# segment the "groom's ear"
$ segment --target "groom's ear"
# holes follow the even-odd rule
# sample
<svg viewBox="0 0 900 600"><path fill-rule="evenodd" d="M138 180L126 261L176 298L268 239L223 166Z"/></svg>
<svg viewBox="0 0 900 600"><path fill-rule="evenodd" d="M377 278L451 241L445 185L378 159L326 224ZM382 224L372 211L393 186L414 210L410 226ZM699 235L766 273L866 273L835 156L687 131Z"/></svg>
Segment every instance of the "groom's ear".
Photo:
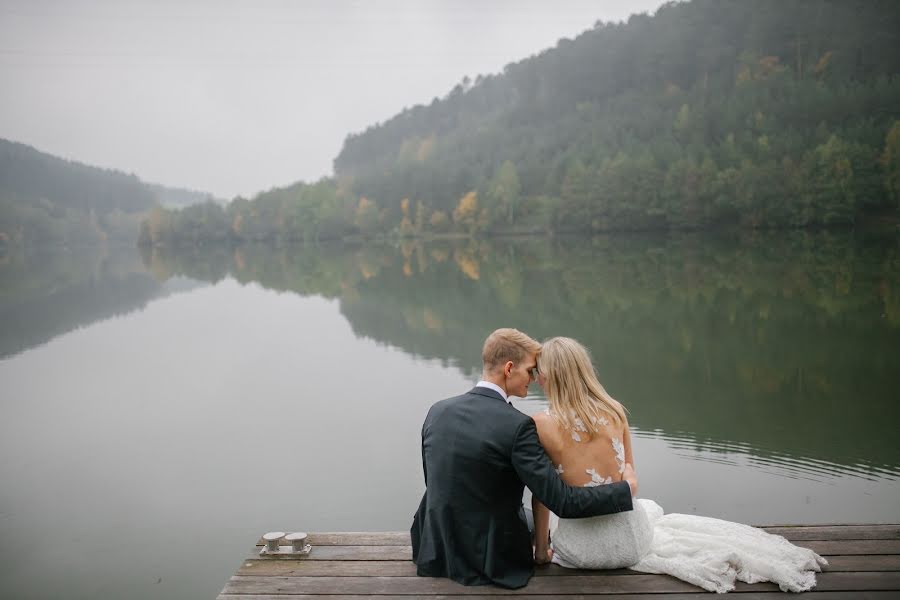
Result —
<svg viewBox="0 0 900 600"><path fill-rule="evenodd" d="M514 366L514 363L511 361L507 361L504 365L504 373L506 377L509 377Z"/></svg>

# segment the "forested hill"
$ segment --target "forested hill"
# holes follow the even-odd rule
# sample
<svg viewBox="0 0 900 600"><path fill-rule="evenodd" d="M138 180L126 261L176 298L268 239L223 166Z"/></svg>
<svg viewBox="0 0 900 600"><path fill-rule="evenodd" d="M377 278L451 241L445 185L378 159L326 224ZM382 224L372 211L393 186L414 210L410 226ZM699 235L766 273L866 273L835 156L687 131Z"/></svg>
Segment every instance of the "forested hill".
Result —
<svg viewBox="0 0 900 600"><path fill-rule="evenodd" d="M0 246L55 243L80 244L116 237L133 243L138 237L140 219L157 203L180 205L205 201L209 197L201 193L144 183L134 175L90 166L56 157L20 143L0 139Z"/></svg>
<svg viewBox="0 0 900 600"><path fill-rule="evenodd" d="M366 207L386 229L405 221L425 229L433 222L469 230L610 229L714 226L729 223L755 227L851 224L866 214L895 214L900 190L900 22L900 2L871 0L695 0L663 5L655 15L634 15L625 23L601 24L536 56L507 66L501 74L465 79L444 98L406 110L386 122L347 138L333 165L339 187L367 200Z"/></svg>
<svg viewBox="0 0 900 600"><path fill-rule="evenodd" d="M654 15L634 15L625 23L601 24L540 54L507 66L502 74L466 78L442 99L406 110L386 122L349 137L334 162L334 178L273 189L250 199L235 199L226 209L209 203L177 211L155 210L141 227L141 245L174 245L216 240L290 240L389 235L414 236L447 233L487 233L723 228L846 227L871 218L897 222L900 202L900 3L895 0L697 0L663 5Z"/></svg>

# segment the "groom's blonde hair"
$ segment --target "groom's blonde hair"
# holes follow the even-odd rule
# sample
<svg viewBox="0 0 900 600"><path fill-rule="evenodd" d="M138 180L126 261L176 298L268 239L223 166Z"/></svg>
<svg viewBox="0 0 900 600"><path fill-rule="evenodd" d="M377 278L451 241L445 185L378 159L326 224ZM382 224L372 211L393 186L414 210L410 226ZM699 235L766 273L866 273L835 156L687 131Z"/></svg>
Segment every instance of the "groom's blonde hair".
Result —
<svg viewBox="0 0 900 600"><path fill-rule="evenodd" d="M527 355L538 355L541 350L541 344L519 330L511 328L500 328L491 333L484 342L482 353L483 364L485 371L491 371L509 361L519 364Z"/></svg>
<svg viewBox="0 0 900 600"><path fill-rule="evenodd" d="M538 369L544 381L544 388L548 398L551 410L564 428L574 430L577 416L588 431L588 435L599 431L604 418L610 420L618 427L626 422L625 408L607 393L597 378L588 350L574 339L563 337L554 337L543 342L539 361Z"/></svg>

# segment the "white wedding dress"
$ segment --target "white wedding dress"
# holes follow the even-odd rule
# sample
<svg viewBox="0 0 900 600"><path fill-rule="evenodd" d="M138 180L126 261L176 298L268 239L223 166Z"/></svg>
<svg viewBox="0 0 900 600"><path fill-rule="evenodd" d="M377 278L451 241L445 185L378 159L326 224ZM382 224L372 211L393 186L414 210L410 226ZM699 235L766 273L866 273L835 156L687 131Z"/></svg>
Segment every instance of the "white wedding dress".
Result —
<svg viewBox="0 0 900 600"><path fill-rule="evenodd" d="M793 545L784 538L750 526L718 519L684 514L665 514L659 504L647 499L635 499L632 511L581 519L560 519L551 513L551 531L552 561L564 567L590 569L612 569L626 567L643 572L671 575L707 590L723 593L734 589L736 580L751 583L770 581L778 584L782 591L802 592L813 588L816 582L815 574L828 562L811 550ZM622 432L614 429L606 418L591 421L603 427L604 435L598 435L598 440L608 440L619 475L625 471L626 450ZM597 466L584 471L592 479L583 486L590 487L612 483L612 476L605 477ZM588 428L573 412L574 429L567 431L573 443L579 445ZM564 473L564 464L556 464L557 473Z"/></svg>
<svg viewBox="0 0 900 600"><path fill-rule="evenodd" d="M584 519L552 519L557 522L552 532L553 562L569 568L604 569L627 567L640 572L668 574L707 590L722 593L735 589L735 580L750 583L769 581L776 583L782 591L801 592L814 588L816 581L815 574L828 562L811 550L793 545L784 538L747 525L712 518L674 513L666 515L657 503L646 499L635 499L633 511Z"/></svg>

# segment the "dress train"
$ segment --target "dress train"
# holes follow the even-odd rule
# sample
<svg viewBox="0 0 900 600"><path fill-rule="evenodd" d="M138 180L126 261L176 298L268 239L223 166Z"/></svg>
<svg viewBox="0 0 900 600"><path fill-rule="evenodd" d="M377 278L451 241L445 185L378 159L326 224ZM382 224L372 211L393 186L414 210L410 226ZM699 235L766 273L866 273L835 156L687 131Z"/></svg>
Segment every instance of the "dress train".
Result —
<svg viewBox="0 0 900 600"><path fill-rule="evenodd" d="M814 588L816 581L815 575L828 562L811 550L794 545L784 538L747 525L706 517L674 513L666 515L655 501L637 498L633 511L585 519L557 519L551 536L555 563L572 568L617 568L626 566L636 571L671 575L709 591L723 593L733 590L737 580L749 583L772 581L783 591L800 592Z"/></svg>

